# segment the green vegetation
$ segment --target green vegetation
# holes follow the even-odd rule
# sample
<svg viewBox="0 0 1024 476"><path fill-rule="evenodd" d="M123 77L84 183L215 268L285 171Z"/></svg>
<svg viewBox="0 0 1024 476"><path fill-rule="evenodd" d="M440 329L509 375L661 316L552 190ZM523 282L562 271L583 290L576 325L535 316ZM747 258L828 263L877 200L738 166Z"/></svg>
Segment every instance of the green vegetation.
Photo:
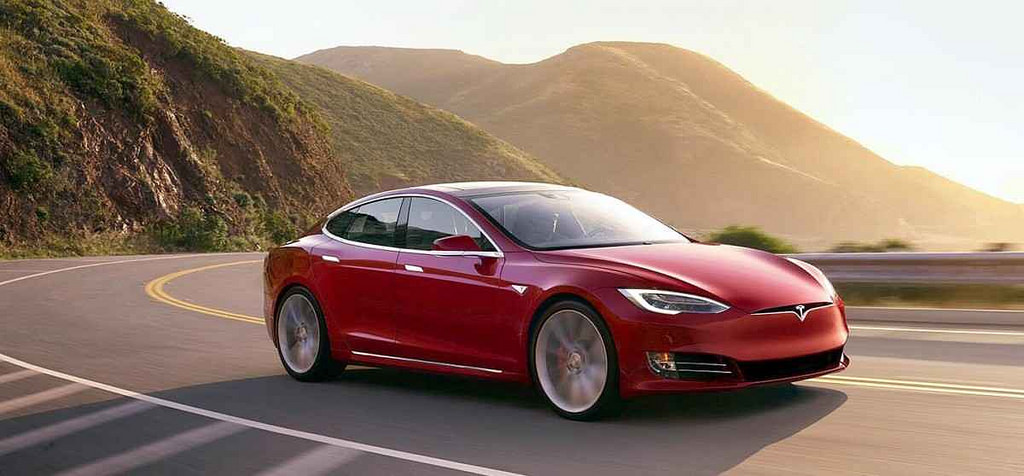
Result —
<svg viewBox="0 0 1024 476"><path fill-rule="evenodd" d="M257 66L249 58L226 46L222 39L196 29L190 25L186 19L168 10L161 4L146 0L122 0L107 13L116 21L146 34L153 41L161 42L165 49L165 57L183 60L193 67L194 72L214 80L230 95L244 102L264 109L280 119L293 119L298 112L309 112L308 107L297 95L283 87L278 78L265 69Z"/></svg>
<svg viewBox="0 0 1024 476"><path fill-rule="evenodd" d="M14 190L25 190L45 177L50 166L60 166L61 153L75 133L83 112L76 105L76 98L86 99L86 108L99 106L108 111L117 111L143 122L150 121L168 93L162 77L153 71L139 52L120 38L141 35L156 44L160 57L153 61L183 61L197 74L212 81L237 100L262 108L285 122L300 113L309 114L309 108L297 95L284 87L274 75L213 36L191 27L186 20L157 3L145 0L105 0L77 3L55 0L10 0L0 5L0 96L0 125L10 134L11 144L0 143L3 160L0 164L6 181Z"/></svg>
<svg viewBox="0 0 1024 476"><path fill-rule="evenodd" d="M115 232L100 232L96 233L80 233L73 237L56 233L50 233L37 237L31 242L19 242L15 243L0 241L0 259L46 258L72 256L120 255L131 254L158 253L164 251L145 235L127 235Z"/></svg>
<svg viewBox="0 0 1024 476"><path fill-rule="evenodd" d="M880 240L876 243L864 243L852 241L845 241L840 243L833 247L830 251L836 253L869 252L884 252L907 251L911 251L915 248L910 243L900 239L892 238Z"/></svg>
<svg viewBox="0 0 1024 476"><path fill-rule="evenodd" d="M52 173L50 165L42 161L31 151L27 151L17 150L8 158L0 164L0 166L11 188L16 191L21 191L30 189L41 182L50 177Z"/></svg>
<svg viewBox="0 0 1024 476"><path fill-rule="evenodd" d="M228 247L228 230L227 225L223 218L213 213L206 213L196 208L188 208L183 211L176 220L159 223L153 227L153 234L156 242L163 248L174 250L203 251L222 251Z"/></svg>
<svg viewBox="0 0 1024 476"><path fill-rule="evenodd" d="M772 236L753 226L739 226L733 225L712 234L707 237L710 242L740 246L757 249L777 254L796 253L797 249L793 246L780 238Z"/></svg>
<svg viewBox="0 0 1024 476"><path fill-rule="evenodd" d="M848 305L906 307L975 308L1015 309L1024 309L1024 286L985 284L886 284L848 283L836 282L835 287Z"/></svg>
<svg viewBox="0 0 1024 476"><path fill-rule="evenodd" d="M315 161L331 157L322 152L326 127L316 111L268 70L214 36L191 27L187 20L151 0L12 0L0 2L0 203L13 204L0 211L0 256L71 255L172 250L256 249L292 238L307 220L295 203L279 197L289 193L297 201L318 186L329 201L349 196L340 168L333 168L325 179L340 177L334 193L325 194L321 183L309 179L308 169L323 170ZM221 176L228 161L233 170L284 170L297 176L248 179L243 173ZM188 104L194 91L176 92L174 85L184 83L219 102ZM193 126L218 130L214 140L193 132ZM180 208L180 216L157 221L161 206L164 214ZM237 150L222 144L254 144L255 150ZM274 211L254 193L262 193L274 199ZM243 163L263 159L261 167ZM296 180L300 187L289 187L287 180ZM172 178L161 176L171 170Z"/></svg>

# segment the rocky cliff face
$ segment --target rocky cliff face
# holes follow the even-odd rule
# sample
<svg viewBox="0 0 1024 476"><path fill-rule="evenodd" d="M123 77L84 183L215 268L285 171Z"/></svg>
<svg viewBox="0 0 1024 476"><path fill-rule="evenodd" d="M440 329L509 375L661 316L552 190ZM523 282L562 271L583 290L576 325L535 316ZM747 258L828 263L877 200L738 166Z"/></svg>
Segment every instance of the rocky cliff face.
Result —
<svg viewBox="0 0 1024 476"><path fill-rule="evenodd" d="M153 2L115 1L86 2L17 0L0 4L0 121L0 240L8 243L29 242L41 235L143 230L148 224L175 218L187 207L220 218L231 234L260 233L248 219L254 214L273 213L295 223L351 198L343 168L333 157L319 113L244 55Z"/></svg>

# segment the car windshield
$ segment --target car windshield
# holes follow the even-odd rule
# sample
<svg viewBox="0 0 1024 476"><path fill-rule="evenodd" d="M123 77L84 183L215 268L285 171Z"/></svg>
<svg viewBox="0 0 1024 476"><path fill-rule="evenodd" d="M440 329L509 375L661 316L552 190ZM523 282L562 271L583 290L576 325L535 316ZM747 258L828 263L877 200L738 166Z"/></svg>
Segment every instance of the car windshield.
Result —
<svg viewBox="0 0 1024 476"><path fill-rule="evenodd" d="M601 194L580 190L522 192L470 198L470 202L485 213L489 219L522 244L530 248L542 250L628 245L669 242L687 242L687 238L670 227L617 199Z"/></svg>

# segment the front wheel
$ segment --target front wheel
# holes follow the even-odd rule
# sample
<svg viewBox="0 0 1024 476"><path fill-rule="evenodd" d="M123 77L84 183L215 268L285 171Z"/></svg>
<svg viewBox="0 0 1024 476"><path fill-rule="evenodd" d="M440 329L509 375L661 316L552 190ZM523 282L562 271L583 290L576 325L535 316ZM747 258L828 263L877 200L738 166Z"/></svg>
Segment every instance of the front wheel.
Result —
<svg viewBox="0 0 1024 476"><path fill-rule="evenodd" d="M616 413L621 407L618 386L618 370L615 350L611 336L604 323L590 307L574 301L563 301L548 308L535 327L531 340L531 369L535 382L548 402L559 415L574 420L593 420Z"/></svg>
<svg viewBox="0 0 1024 476"><path fill-rule="evenodd" d="M332 377L344 369L344 364L335 361L331 355L325 319L316 300L310 292L303 288L293 288L283 296L276 317L276 325L278 341L278 354L287 372L294 378L301 381L321 381Z"/></svg>

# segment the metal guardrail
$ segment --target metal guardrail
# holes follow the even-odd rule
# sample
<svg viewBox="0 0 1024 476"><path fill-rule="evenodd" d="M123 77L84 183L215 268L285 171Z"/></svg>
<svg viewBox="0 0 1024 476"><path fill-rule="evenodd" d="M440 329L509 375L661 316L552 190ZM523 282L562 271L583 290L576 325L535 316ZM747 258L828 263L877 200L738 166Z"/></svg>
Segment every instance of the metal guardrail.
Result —
<svg viewBox="0 0 1024 476"><path fill-rule="evenodd" d="M961 252L941 253L919 252L890 252L886 253L807 253L788 255L817 266L832 280L838 282L886 283L956 283L1015 284L1024 286L1024 252Z"/></svg>

